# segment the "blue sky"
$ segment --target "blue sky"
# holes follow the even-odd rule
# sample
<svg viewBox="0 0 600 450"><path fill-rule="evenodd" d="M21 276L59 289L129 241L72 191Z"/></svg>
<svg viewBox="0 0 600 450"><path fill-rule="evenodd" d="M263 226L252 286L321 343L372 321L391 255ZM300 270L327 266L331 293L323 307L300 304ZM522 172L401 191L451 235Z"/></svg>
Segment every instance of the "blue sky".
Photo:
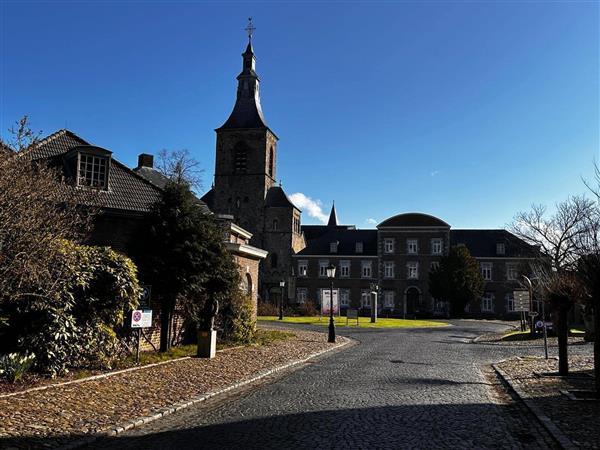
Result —
<svg viewBox="0 0 600 450"><path fill-rule="evenodd" d="M599 129L599 2L555 2L473 1L451 2L158 2L152 1L36 2L0 0L0 128L5 139L7 127L24 114L29 114L34 128L49 133L66 127L92 143L112 150L116 158L133 167L139 152L157 153L161 149L188 149L205 169L204 186L209 189L214 169L215 129L225 121L233 106L248 16L254 16L257 70L261 78L262 105L268 123L280 138L278 175L287 194L300 193L318 203L327 214L334 198L340 220L364 228L400 212L421 211L439 216L454 227L493 228L505 226L519 209L527 209L532 202L550 204L585 190L580 177L591 177L593 158L600 160ZM305 206L304 223L318 223L318 208Z"/></svg>

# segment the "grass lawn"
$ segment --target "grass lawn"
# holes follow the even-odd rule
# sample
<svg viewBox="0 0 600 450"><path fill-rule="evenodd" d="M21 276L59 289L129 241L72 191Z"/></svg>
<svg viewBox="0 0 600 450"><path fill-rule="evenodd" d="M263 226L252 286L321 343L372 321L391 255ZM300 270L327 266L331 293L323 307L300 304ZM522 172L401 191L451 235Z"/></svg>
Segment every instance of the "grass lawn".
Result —
<svg viewBox="0 0 600 450"><path fill-rule="evenodd" d="M376 323L370 323L370 317L359 317L359 323L358 327L375 328L422 328L448 326L449 324L443 322L419 320L414 320L387 318L378 318ZM320 321L318 316L308 317L286 317L280 322L277 316L259 316L258 320L278 322L302 324L322 325L324 326L329 324L329 317L323 317ZM346 327L346 317L335 317L335 324L342 327ZM348 320L348 327L357 327L356 320Z"/></svg>
<svg viewBox="0 0 600 450"><path fill-rule="evenodd" d="M506 334L502 336L501 341L521 341L534 340L543 338L543 334L540 330L536 333L535 338L532 338L529 330L525 331L514 331ZM586 333L584 331L576 329L569 329L569 336L579 336L583 337Z"/></svg>

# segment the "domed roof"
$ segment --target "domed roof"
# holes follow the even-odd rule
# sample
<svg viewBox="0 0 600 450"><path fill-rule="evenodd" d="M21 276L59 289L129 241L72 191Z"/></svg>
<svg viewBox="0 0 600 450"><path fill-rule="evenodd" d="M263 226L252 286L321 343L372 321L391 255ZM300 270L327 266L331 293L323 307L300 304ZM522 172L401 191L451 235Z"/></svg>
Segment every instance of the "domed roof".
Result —
<svg viewBox="0 0 600 450"><path fill-rule="evenodd" d="M421 213L404 213L389 218L377 225L377 228L394 227L450 227L450 225L440 219L430 215Z"/></svg>

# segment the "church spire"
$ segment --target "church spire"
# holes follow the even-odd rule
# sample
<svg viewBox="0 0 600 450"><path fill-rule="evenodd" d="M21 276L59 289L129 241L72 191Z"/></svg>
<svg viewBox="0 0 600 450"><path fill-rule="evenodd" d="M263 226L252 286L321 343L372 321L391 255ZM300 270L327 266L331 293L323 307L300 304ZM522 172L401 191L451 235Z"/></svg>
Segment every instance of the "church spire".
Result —
<svg viewBox="0 0 600 450"><path fill-rule="evenodd" d="M242 72L237 77L238 83L236 103L230 116L220 129L253 128L268 128L261 109L259 88L260 82L256 69L256 58L254 54L252 43L252 38L255 28L252 23L252 18L249 18L249 22L246 28L248 35L248 44L244 53L242 54L243 62Z"/></svg>
<svg viewBox="0 0 600 450"><path fill-rule="evenodd" d="M337 220L337 216L335 207L335 203L333 202L332 208L330 214L327 226L330 227L335 227L338 225Z"/></svg>

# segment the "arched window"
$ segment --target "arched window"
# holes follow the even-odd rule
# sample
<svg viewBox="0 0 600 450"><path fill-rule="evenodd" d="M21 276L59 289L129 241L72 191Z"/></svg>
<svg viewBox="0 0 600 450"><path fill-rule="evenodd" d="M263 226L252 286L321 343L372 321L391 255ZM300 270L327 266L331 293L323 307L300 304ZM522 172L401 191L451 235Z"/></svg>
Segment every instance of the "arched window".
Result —
<svg viewBox="0 0 600 450"><path fill-rule="evenodd" d="M235 148L234 163L234 169L235 173L246 173L247 169L247 149L242 143L238 143Z"/></svg>
<svg viewBox="0 0 600 450"><path fill-rule="evenodd" d="M271 256L271 266L272 268L276 268L278 264L278 258L276 253L272 253Z"/></svg>
<svg viewBox="0 0 600 450"><path fill-rule="evenodd" d="M274 175L274 151L272 146L271 146L269 154L268 169L269 176L273 177Z"/></svg>
<svg viewBox="0 0 600 450"><path fill-rule="evenodd" d="M278 230L278 219L274 219L272 223L272 228L274 231Z"/></svg>
<svg viewBox="0 0 600 450"><path fill-rule="evenodd" d="M246 293L250 295L252 294L253 290L253 285L251 275L248 273L246 273L246 289L247 289Z"/></svg>

